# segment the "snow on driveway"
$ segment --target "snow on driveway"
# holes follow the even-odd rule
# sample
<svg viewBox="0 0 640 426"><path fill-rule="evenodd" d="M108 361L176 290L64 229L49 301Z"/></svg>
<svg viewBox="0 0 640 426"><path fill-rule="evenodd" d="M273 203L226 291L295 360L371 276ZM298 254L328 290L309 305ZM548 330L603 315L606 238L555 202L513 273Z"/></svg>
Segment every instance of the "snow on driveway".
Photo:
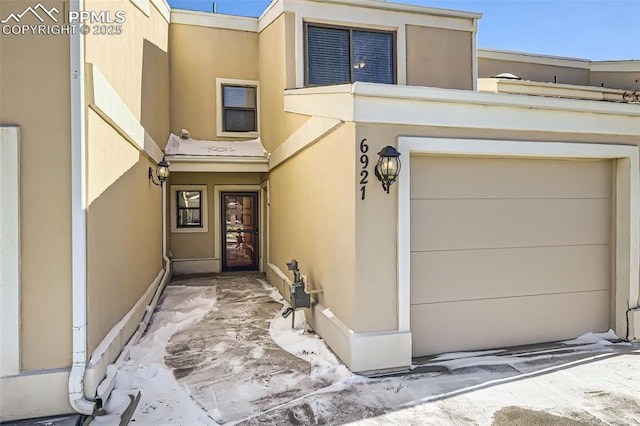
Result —
<svg viewBox="0 0 640 426"><path fill-rule="evenodd" d="M132 392L141 391L141 398L130 425L195 425L244 424L248 425L321 424L411 425L492 424L498 426L548 424L577 425L640 424L640 346L623 343L611 343L612 334L588 334L577 340L544 347L447 354L425 360L408 374L379 378L368 378L351 374L317 336L308 329L302 315L297 315L296 329L291 330L291 320L281 318L283 302L278 293L257 275L225 275L203 278L175 279L166 289L146 333L130 351L130 359L118 366L116 389L105 408L108 414L94 420L95 425L115 425Z"/></svg>

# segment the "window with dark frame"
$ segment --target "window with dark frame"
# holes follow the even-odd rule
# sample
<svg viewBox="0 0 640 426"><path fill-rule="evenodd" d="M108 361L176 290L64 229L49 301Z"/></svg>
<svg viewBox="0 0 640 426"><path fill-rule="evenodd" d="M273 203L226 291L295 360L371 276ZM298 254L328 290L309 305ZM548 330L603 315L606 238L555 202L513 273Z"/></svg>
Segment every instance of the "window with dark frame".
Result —
<svg viewBox="0 0 640 426"><path fill-rule="evenodd" d="M364 82L395 84L395 33L386 31L365 30L363 29L306 24L306 85L325 85L347 83L359 81Z"/></svg>
<svg viewBox="0 0 640 426"><path fill-rule="evenodd" d="M202 206L201 202L202 196L202 191L184 191L180 190L176 192L177 196L177 227L181 228L202 227Z"/></svg>
<svg viewBox="0 0 640 426"><path fill-rule="evenodd" d="M257 132L257 86L222 84L222 115L223 131L228 132Z"/></svg>

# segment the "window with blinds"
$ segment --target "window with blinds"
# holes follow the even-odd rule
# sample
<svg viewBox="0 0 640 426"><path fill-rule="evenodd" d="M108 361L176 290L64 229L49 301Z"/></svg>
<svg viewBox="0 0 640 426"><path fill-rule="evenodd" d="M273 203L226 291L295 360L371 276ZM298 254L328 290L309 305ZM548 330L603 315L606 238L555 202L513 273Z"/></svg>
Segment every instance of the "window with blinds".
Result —
<svg viewBox="0 0 640 426"><path fill-rule="evenodd" d="M306 85L325 85L347 83L356 81L391 84L395 84L395 75L394 32L387 32L306 24Z"/></svg>
<svg viewBox="0 0 640 426"><path fill-rule="evenodd" d="M253 86L230 85L222 84L222 112L223 118L222 123L224 132L253 132L257 131L257 88Z"/></svg>

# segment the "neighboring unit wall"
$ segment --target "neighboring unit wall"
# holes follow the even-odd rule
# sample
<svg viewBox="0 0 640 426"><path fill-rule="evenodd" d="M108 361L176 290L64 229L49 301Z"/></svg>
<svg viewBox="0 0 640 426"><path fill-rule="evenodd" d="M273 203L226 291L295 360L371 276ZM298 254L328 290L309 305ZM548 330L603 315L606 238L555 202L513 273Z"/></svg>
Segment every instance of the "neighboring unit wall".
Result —
<svg viewBox="0 0 640 426"><path fill-rule="evenodd" d="M88 354L92 353L109 332L128 312L145 293L163 267L162 256L162 189L152 184L148 178L148 169L163 157L159 147L164 146L169 133L169 97L168 8L159 9L150 1L131 1L115 1L87 0L84 9L93 10L124 11L126 19L120 35L86 35L86 62L93 65L87 71L89 107L87 111L87 236L88 268L87 276ZM84 389L90 399L96 389Z"/></svg>
<svg viewBox="0 0 640 426"><path fill-rule="evenodd" d="M473 66L472 62L473 54L473 33L471 32L407 25L406 31L407 43L407 85L473 90Z"/></svg>
<svg viewBox="0 0 640 426"><path fill-rule="evenodd" d="M640 60L629 60L627 61L600 61L591 63L591 85L596 86L601 86L609 88L614 88L627 90L640 91Z"/></svg>
<svg viewBox="0 0 640 426"><path fill-rule="evenodd" d="M67 35L32 35L28 34L0 34L0 123L20 126L20 160L18 164L20 209L19 213L20 263L20 283L15 283L19 299L17 329L11 330L18 337L19 345L15 352L18 362L14 371L17 375L0 377L0 421L71 411L66 396L66 379L71 361L71 217L70 88L69 39ZM4 2L0 3L0 17L4 18L11 13L21 13L29 2ZM41 1L46 9L68 10L68 3L61 1ZM35 17L26 15L20 23L32 25L40 24ZM29 404L24 404L25 398L32 398Z"/></svg>
<svg viewBox="0 0 640 426"><path fill-rule="evenodd" d="M589 61L580 59L563 58L512 52L495 51L488 49L478 49L478 78L491 77L503 73L511 73L525 80L545 82L553 82L566 84L589 85L590 81Z"/></svg>
<svg viewBox="0 0 640 426"><path fill-rule="evenodd" d="M21 371L71 366L71 308L70 304L71 258L70 126L70 95L69 36L17 35L1 35L0 41L0 123L20 125L21 139L21 215L20 219L22 244L21 263L22 276L21 299ZM0 2L0 16L4 17L13 12L22 12L27 4L23 2ZM59 1L41 2L48 8L54 6L62 10L63 2Z"/></svg>
<svg viewBox="0 0 640 426"><path fill-rule="evenodd" d="M192 138L204 140L213 140L230 139L218 137L216 128L217 100L216 78L251 80L258 80L258 32L235 29L227 29L172 23L169 32L169 47L171 54L171 131L179 135L181 129L188 129ZM211 14L198 14L206 17ZM180 12L172 12L174 16Z"/></svg>

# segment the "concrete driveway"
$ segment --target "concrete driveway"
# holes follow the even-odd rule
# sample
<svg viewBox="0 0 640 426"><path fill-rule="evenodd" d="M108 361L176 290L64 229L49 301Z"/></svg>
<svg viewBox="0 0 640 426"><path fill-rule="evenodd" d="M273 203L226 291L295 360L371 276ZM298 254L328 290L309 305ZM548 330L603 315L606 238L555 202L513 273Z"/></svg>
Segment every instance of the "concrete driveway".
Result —
<svg viewBox="0 0 640 426"><path fill-rule="evenodd" d="M411 373L389 377L369 378L350 374L302 320L293 331L289 320L280 318L283 302L260 274L220 274L215 276L176 277L166 289L145 335L131 351L131 359L119 367L118 380L112 403L105 408L112 414L96 420L94 424L108 424L119 408L117 401L127 394L141 391L141 398L130 425L194 424L299 425L319 424L426 425L472 424L489 425L569 425L640 424L640 346L610 341L612 335L586 335L574 341L549 345L471 353L446 354L417 362Z"/></svg>

